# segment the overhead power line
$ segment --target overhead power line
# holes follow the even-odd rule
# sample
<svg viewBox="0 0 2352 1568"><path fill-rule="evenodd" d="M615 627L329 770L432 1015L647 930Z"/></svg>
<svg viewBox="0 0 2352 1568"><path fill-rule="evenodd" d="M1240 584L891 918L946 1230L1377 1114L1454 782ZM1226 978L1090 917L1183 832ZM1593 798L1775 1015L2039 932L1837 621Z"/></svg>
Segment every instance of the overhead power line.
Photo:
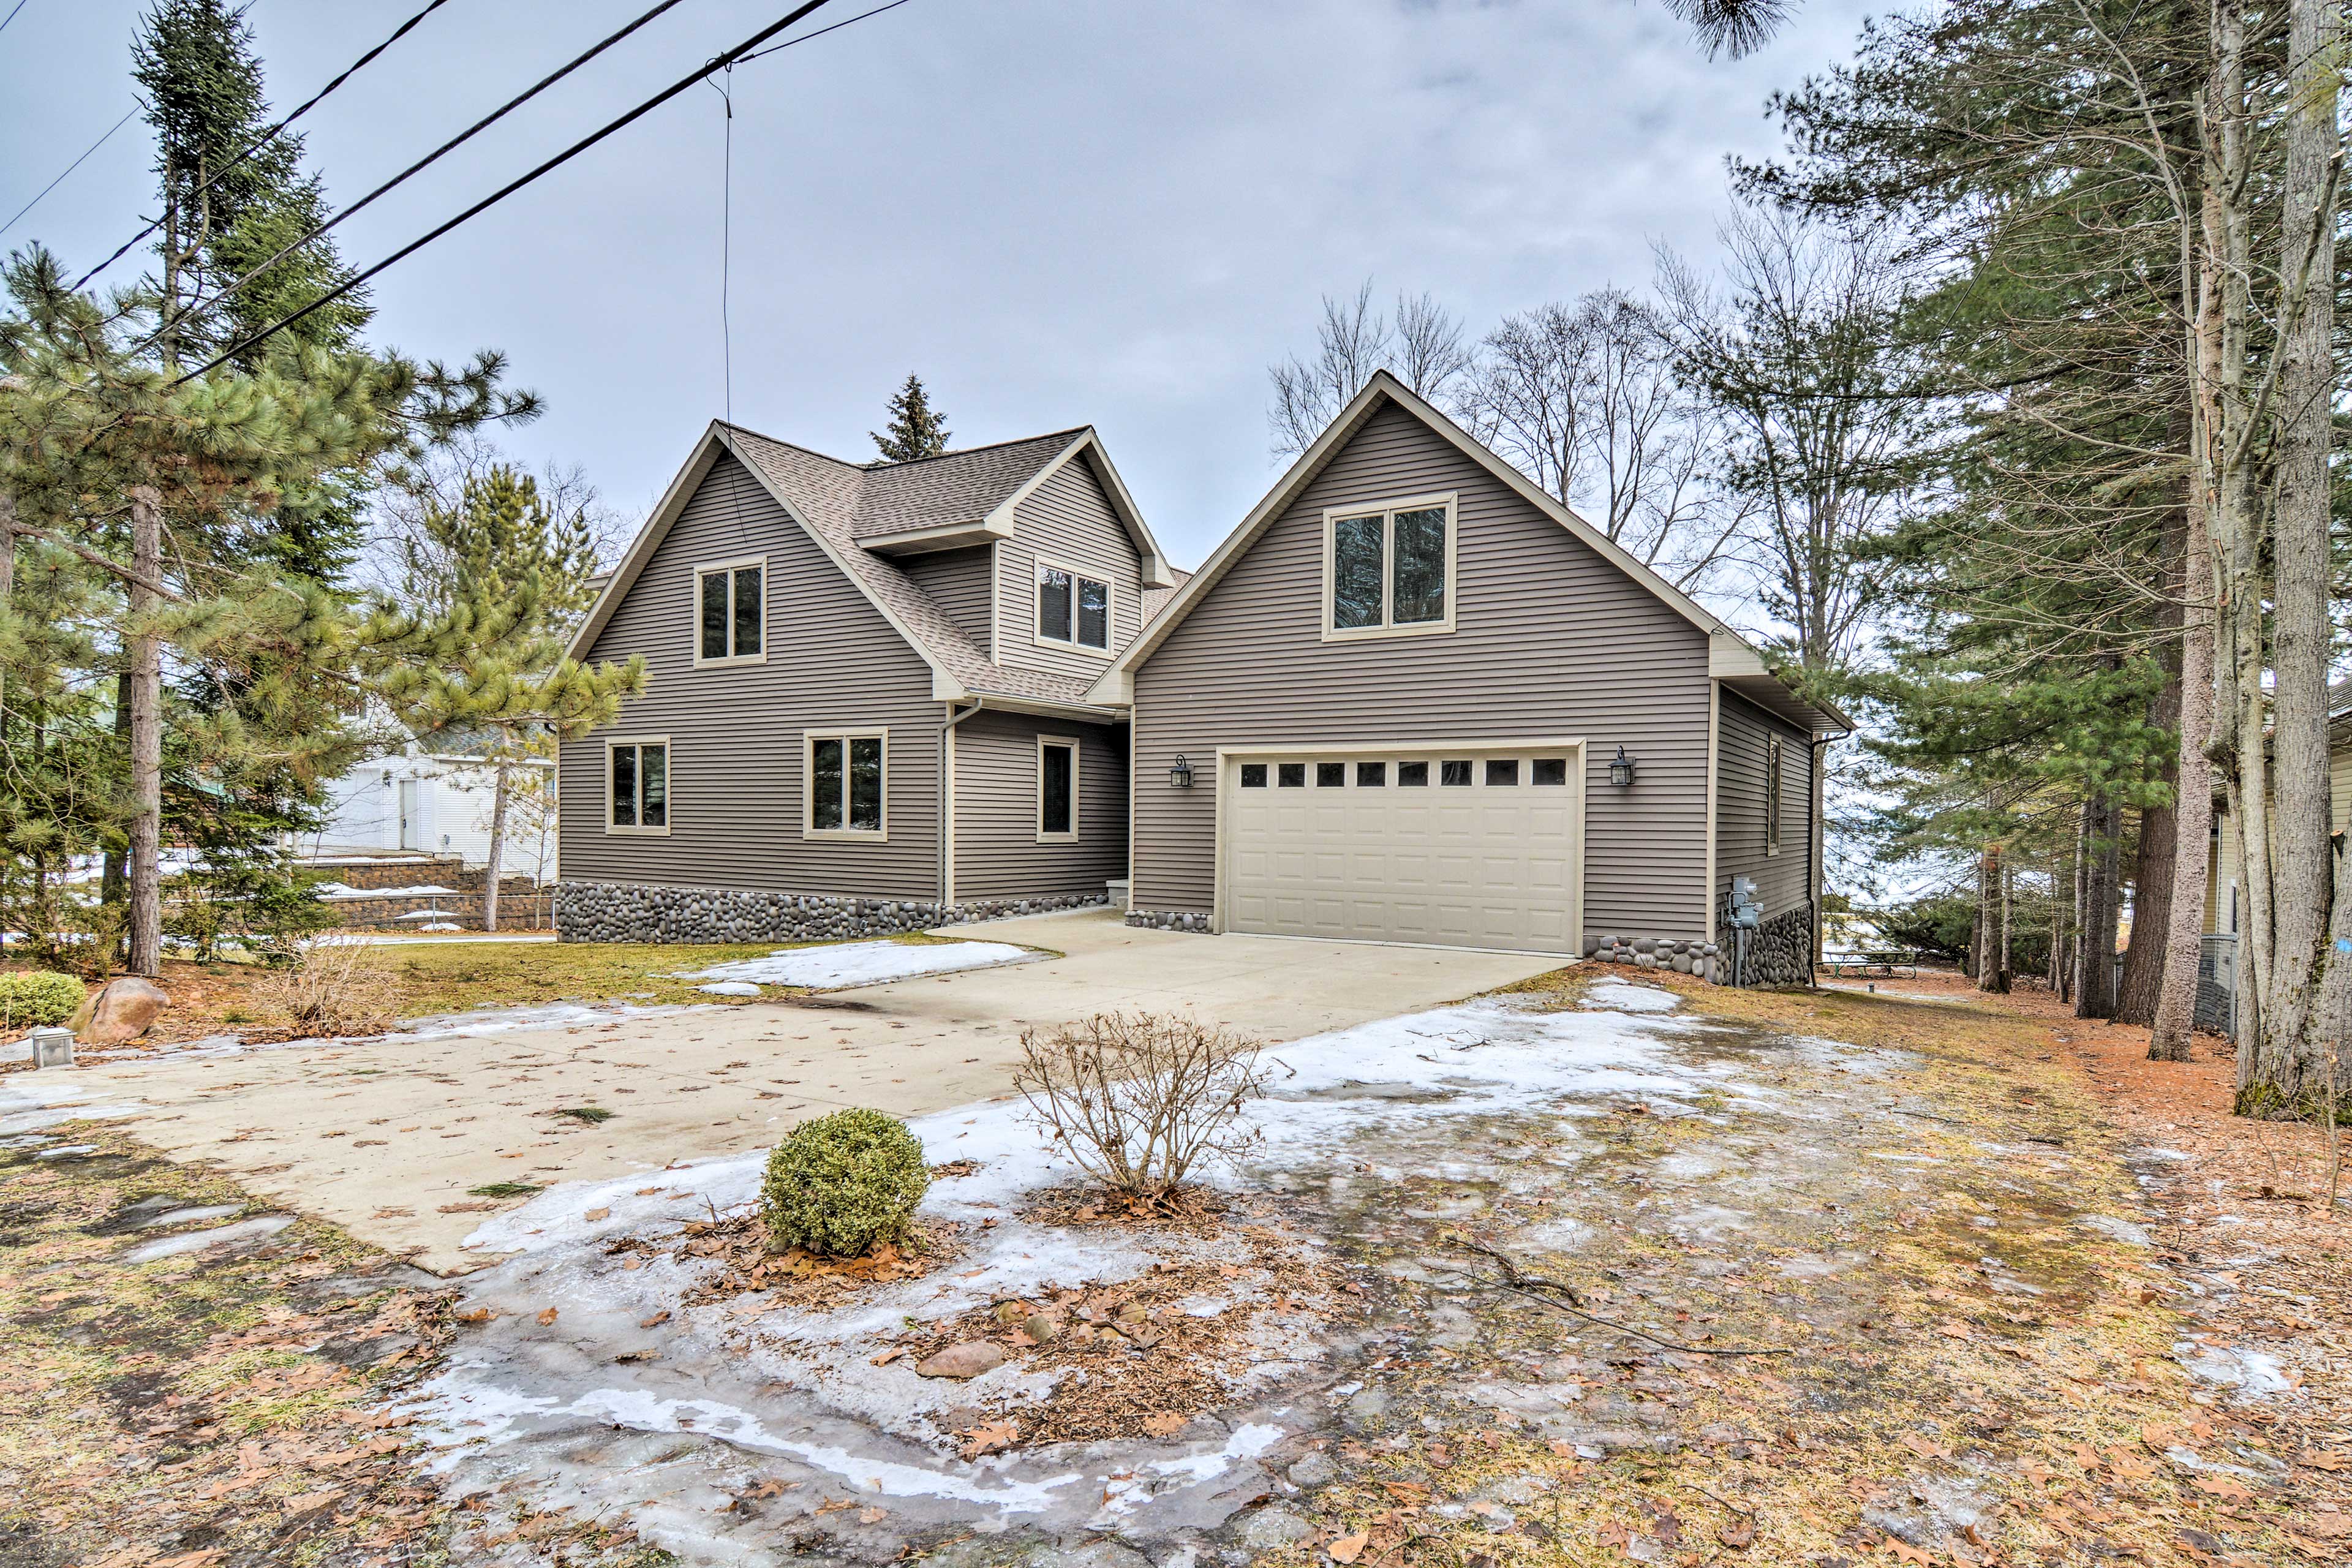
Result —
<svg viewBox="0 0 2352 1568"><path fill-rule="evenodd" d="M429 0L425 6L400 25L391 35L367 51L301 104L261 133L189 193L187 200L202 195L268 143L271 142L355 74L401 39L449 0ZM78 291L163 226L161 218L152 221L110 256L89 270L71 285L72 291Z"/></svg>
<svg viewBox="0 0 2352 1568"><path fill-rule="evenodd" d="M289 256L295 254L381 197L680 3L677 0L660 0L654 6L540 80L331 217L315 226L211 296L193 302L139 346L144 348L186 318L226 300Z"/></svg>
<svg viewBox="0 0 2352 1568"><path fill-rule="evenodd" d="M805 0L783 16L607 123L316 300L229 347L205 364L178 378L180 384L205 374L279 331L297 322L562 165L746 56L771 38L823 7L830 0Z"/></svg>
<svg viewBox="0 0 2352 1568"><path fill-rule="evenodd" d="M146 106L143 100L134 100L134 106L128 112L87 149L4 225L0 225L0 235L4 235L26 215L100 148Z"/></svg>
<svg viewBox="0 0 2352 1568"><path fill-rule="evenodd" d="M5 31L8 25L14 21L16 16L29 0L17 0L16 5L11 8L5 18L0 18L0 31Z"/></svg>

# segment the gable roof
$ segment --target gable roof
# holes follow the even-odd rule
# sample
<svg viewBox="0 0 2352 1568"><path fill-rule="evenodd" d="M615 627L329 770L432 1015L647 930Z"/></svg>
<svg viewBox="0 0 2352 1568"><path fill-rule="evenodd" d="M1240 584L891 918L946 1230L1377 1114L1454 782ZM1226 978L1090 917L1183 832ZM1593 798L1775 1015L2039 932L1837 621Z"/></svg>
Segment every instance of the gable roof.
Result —
<svg viewBox="0 0 2352 1568"><path fill-rule="evenodd" d="M1829 705L1804 700L1765 668L1760 655L1732 628L1546 491L1383 369L1370 380L1200 567L1146 623L1138 638L1092 686L1090 700L1107 705L1131 705L1133 674L1376 413L1391 405L1412 416L1710 638L1710 671L1769 707L1818 731L1824 726L1852 731L1852 721Z"/></svg>
<svg viewBox="0 0 2352 1568"><path fill-rule="evenodd" d="M583 658L719 457L733 455L932 669L934 698L954 700L990 697L1061 708L1088 708L1087 678L1001 667L891 560L865 547L877 534L986 518L1018 502L1071 460L1088 460L1136 532L1149 583L1159 554L1089 426L900 464L867 466L851 463L714 420L628 549L569 647L572 657Z"/></svg>

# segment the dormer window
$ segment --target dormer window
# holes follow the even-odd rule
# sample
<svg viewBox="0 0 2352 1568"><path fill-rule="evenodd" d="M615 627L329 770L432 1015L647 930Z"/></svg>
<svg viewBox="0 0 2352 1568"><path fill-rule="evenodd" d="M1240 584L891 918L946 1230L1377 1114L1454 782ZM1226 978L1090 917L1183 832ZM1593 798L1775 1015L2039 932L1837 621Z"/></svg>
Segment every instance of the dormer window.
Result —
<svg viewBox="0 0 2352 1568"><path fill-rule="evenodd" d="M1038 641L1108 652L1109 646L1110 622L1110 591L1107 583L1041 561L1036 566L1037 636Z"/></svg>
<svg viewBox="0 0 2352 1568"><path fill-rule="evenodd" d="M1455 505L1454 497L1441 495L1368 507L1335 509L1325 513L1323 638L1329 641L1451 632L1454 625Z"/></svg>

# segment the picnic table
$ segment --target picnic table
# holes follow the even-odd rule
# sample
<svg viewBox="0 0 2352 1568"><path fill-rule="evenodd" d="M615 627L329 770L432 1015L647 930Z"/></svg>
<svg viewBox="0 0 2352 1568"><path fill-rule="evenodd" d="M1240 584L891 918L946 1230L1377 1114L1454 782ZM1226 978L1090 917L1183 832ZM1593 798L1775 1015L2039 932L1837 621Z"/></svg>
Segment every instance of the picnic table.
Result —
<svg viewBox="0 0 2352 1568"><path fill-rule="evenodd" d="M1874 973L1892 978L1901 973L1908 977L1916 976L1918 954L1916 950L1895 948L1874 948L1825 953L1822 961L1835 977L1850 972L1866 975Z"/></svg>

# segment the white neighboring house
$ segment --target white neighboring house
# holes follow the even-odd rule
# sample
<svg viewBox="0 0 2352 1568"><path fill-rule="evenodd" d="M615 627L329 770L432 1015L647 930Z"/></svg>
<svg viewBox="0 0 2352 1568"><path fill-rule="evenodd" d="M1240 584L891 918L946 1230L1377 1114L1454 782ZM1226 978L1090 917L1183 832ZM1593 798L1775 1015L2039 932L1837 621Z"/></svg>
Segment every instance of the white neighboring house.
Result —
<svg viewBox="0 0 2352 1568"><path fill-rule="evenodd" d="M309 857L406 851L459 857L468 870L488 866L495 768L481 756L428 752L412 742L402 752L373 759L332 782L328 788L328 820L317 834L298 837L297 849ZM510 784L503 872L549 881L557 876L557 837L552 812L534 809ZM551 787L551 763L530 758L510 764L510 778L536 773L540 795Z"/></svg>

